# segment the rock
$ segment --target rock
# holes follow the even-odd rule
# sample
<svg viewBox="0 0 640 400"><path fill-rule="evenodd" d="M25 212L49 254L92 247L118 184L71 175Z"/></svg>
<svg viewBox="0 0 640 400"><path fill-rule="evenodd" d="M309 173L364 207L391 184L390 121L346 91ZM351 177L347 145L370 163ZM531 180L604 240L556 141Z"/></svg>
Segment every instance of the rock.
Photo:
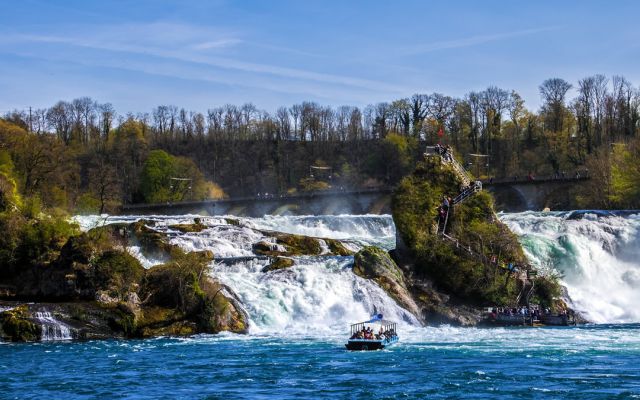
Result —
<svg viewBox="0 0 640 400"><path fill-rule="evenodd" d="M354 254L349 250L338 240L334 239L320 238L294 234L271 231L260 231L265 235L273 239L276 243L263 240L258 242L253 245L253 250L256 254L272 256L312 256L322 255L345 256ZM330 249L327 253L323 253L323 247Z"/></svg>
<svg viewBox="0 0 640 400"><path fill-rule="evenodd" d="M207 226L202 223L200 218L195 218L193 224L178 224L170 225L169 228L177 230L183 233L195 233L200 232L208 228Z"/></svg>
<svg viewBox="0 0 640 400"><path fill-rule="evenodd" d="M284 233L279 232L274 235L277 243L284 246L287 251L284 255L290 256L305 255L320 255L322 252L322 248L318 239L307 236Z"/></svg>
<svg viewBox="0 0 640 400"><path fill-rule="evenodd" d="M101 291L96 292L96 301L103 304L108 305L114 305L118 303L118 299L110 296L108 291L101 290Z"/></svg>
<svg viewBox="0 0 640 400"><path fill-rule="evenodd" d="M282 257L278 256L268 265L262 269L262 272L267 272L285 269L292 267L295 263L294 259L287 257Z"/></svg>
<svg viewBox="0 0 640 400"><path fill-rule="evenodd" d="M227 223L227 224L235 226L241 226L241 224L240 220L233 218L225 218L225 220Z"/></svg>
<svg viewBox="0 0 640 400"><path fill-rule="evenodd" d="M32 317L30 313L27 305L20 305L10 310L0 313L0 335L3 340L17 342L27 342L38 341L42 334L40 326L32 321Z"/></svg>
<svg viewBox="0 0 640 400"><path fill-rule="evenodd" d="M345 256L355 255L354 254L354 252L346 248L342 242L338 240L332 239L324 239L332 255Z"/></svg>
<svg viewBox="0 0 640 400"><path fill-rule="evenodd" d="M205 289L206 295L203 310L199 318L201 330L208 333L217 333L223 331L228 331L238 333L246 333L248 330L248 317L240 305L239 301L233 292L229 288L209 279L209 284L205 285Z"/></svg>
<svg viewBox="0 0 640 400"><path fill-rule="evenodd" d="M447 238L438 232L438 210L444 196L456 197L465 178L459 169L453 168L452 163L443 163L439 157L427 157L424 162L419 163L412 174L402 179L392 196L392 212L397 234L395 258L403 261L403 270L411 277L411 281L407 284L417 304L422 310L424 320L430 323L449 323L459 325L476 325L481 318L479 310L486 306L514 306L525 283L506 268L500 268L500 264L511 263L520 267L530 268L516 235L497 219L493 205L492 195L484 191L477 192L451 208L447 226ZM540 304L550 304L558 301L559 285L556 278L545 278L541 285L536 281L534 299Z"/></svg>
<svg viewBox="0 0 640 400"><path fill-rule="evenodd" d="M168 242L165 234L148 227L149 222L145 220L140 220L130 226L143 252L157 259L165 260L170 258L171 254L175 247Z"/></svg>
<svg viewBox="0 0 640 400"><path fill-rule="evenodd" d="M257 242L252 245L252 249L254 253L258 254L267 255L272 255L276 253L286 253L287 249L275 243L269 242L265 240L260 240L262 241Z"/></svg>
<svg viewBox="0 0 640 400"><path fill-rule="evenodd" d="M358 276L375 281L383 290L401 306L421 320L422 316L406 285L404 275L387 252L384 250L374 246L367 246L354 255L354 259L353 272Z"/></svg>
<svg viewBox="0 0 640 400"><path fill-rule="evenodd" d="M208 276L209 264L215 257L211 251L184 253L179 247L169 244L164 234L147 227L146 220L134 224L93 230L70 238L60 249L57 259L46 264L26 267L9 282L3 282L3 294L38 302L0 315L0 336L9 340L24 341L39 340L41 327L31 317L30 307L49 310L62 322L73 328L74 337L85 339L124 338L147 337L161 335L189 335L203 332L214 333L226 330L246 332L248 319L232 292ZM133 238L149 249L170 258L165 264L145 270L136 259L122 248Z"/></svg>

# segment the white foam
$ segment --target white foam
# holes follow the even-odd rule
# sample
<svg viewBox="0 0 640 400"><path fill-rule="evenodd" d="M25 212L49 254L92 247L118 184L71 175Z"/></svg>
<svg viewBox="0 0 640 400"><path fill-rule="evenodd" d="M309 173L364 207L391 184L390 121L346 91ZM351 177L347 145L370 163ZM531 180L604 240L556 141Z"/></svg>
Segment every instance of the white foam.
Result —
<svg viewBox="0 0 640 400"><path fill-rule="evenodd" d="M567 219L568 213L546 213L527 212L514 214L502 214L501 219L518 235L528 257L533 263L550 272L557 272L566 286L570 297L575 307L594 322L640 322L640 220L639 216L621 217L600 217L590 216L580 219Z"/></svg>

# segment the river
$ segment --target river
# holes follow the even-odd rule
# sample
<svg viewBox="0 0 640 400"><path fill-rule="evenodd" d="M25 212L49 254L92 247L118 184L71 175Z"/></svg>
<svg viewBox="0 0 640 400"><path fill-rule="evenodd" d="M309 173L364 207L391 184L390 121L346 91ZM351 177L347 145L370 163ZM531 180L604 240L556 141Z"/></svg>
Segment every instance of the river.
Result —
<svg viewBox="0 0 640 400"><path fill-rule="evenodd" d="M250 318L249 335L226 334L149 340L68 342L56 341L28 344L0 344L0 398L8 398L274 398L484 398L498 396L506 398L619 398L640 397L640 297L639 219L637 215L599 217L589 214L577 218L571 213L529 213L501 214L500 218L518 234L530 260L549 273L559 274L575 307L596 323L575 328L489 328L422 327L375 285L352 274L350 257L300 257L292 270L262 273L266 260L213 264L211 272L237 292ZM270 229L346 240L354 250L370 242L391 249L394 244L395 229L389 216L344 216L338 216L242 218L240 227L218 217L204 218L209 228L200 233L180 234L170 231L170 224L191 220L193 216L175 217L154 217L157 226L172 234L172 241L186 249L210 249L219 257L249 256L252 243L262 238L256 229ZM400 343L381 352L348 352L343 349L349 323L365 319L374 311L400 322ZM97 216L78 219L85 229L102 222ZM160 261L147 259L132 249L148 268ZM117 217L109 221L131 221L138 217Z"/></svg>

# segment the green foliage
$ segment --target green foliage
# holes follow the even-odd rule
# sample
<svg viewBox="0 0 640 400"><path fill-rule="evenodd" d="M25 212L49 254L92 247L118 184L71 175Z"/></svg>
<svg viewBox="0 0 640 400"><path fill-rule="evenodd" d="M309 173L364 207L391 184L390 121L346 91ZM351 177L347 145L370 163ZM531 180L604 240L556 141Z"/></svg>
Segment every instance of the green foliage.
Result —
<svg viewBox="0 0 640 400"><path fill-rule="evenodd" d="M205 296L202 286L203 281L206 277L206 270L211 259L211 255L197 252L185 253L178 249L174 249L171 262L154 267L147 271L144 284L144 291L150 294L153 303L163 307L176 308L188 315L196 313L201 310Z"/></svg>
<svg viewBox="0 0 640 400"><path fill-rule="evenodd" d="M77 233L78 227L70 223L64 219L48 216L43 216L40 218L27 221L21 228L19 245L16 250L16 263L27 265L41 265L49 263L57 258L63 246L69 237Z"/></svg>
<svg viewBox="0 0 640 400"><path fill-rule="evenodd" d="M41 334L41 330L40 326L29 320L30 314L27 305L21 305L11 310L0 313L0 334L4 340L25 342L36 341L40 339Z"/></svg>
<svg viewBox="0 0 640 400"><path fill-rule="evenodd" d="M610 201L621 208L630 208L640 206L640 165L637 163L640 158L640 142L635 142L628 145L619 145L613 147L611 159L611 182L612 190L609 196Z"/></svg>
<svg viewBox="0 0 640 400"><path fill-rule="evenodd" d="M6 151L0 149L0 212L15 210L21 207L22 201L17 188L17 184L14 177L14 166L10 154Z"/></svg>
<svg viewBox="0 0 640 400"><path fill-rule="evenodd" d="M538 303L544 308L550 308L557 312L556 308L557 302L561 297L562 293L562 288L556 277L550 276L540 276L535 278L535 293L531 300L534 303Z"/></svg>
<svg viewBox="0 0 640 400"><path fill-rule="evenodd" d="M430 157L425 162L419 163L414 173L404 178L394 193L392 200L392 212L398 233L415 259L416 272L429 277L440 286L460 297L479 305L502 304L513 304L519 291L517 279L509 272L490 262L494 255L500 262L525 263L524 255L515 235L496 219L494 212L492 195L481 191L455 207L450 215L448 233L459 240L458 246L436 234L438 209L444 196L454 197L460 190L460 179L449 166L441 163L438 157Z"/></svg>
<svg viewBox="0 0 640 400"><path fill-rule="evenodd" d="M100 210L101 204L100 200L90 193L84 193L78 198L76 208L76 213L83 215L97 214Z"/></svg>
<svg viewBox="0 0 640 400"><path fill-rule="evenodd" d="M105 252L96 260L92 263L94 267L94 280L96 289L108 290L111 296L123 300L129 292L134 291L141 281L145 273L144 269L136 258L124 251L112 249Z"/></svg>
<svg viewBox="0 0 640 400"><path fill-rule="evenodd" d="M155 150L150 152L144 163L140 180L140 191L146 202L155 203L198 199L200 200L212 197L220 197L224 195L213 183L205 181L203 175L192 160L184 157L175 157L161 150Z"/></svg>
<svg viewBox="0 0 640 400"><path fill-rule="evenodd" d="M331 185L328 182L307 177L300 180L298 184L300 191L307 192L321 191L331 189Z"/></svg>

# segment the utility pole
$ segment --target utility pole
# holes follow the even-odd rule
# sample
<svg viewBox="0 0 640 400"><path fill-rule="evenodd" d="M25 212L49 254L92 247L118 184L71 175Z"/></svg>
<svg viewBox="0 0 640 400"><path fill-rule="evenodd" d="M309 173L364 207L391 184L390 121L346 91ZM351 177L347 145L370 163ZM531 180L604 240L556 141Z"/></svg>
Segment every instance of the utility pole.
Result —
<svg viewBox="0 0 640 400"><path fill-rule="evenodd" d="M33 132L32 127L32 108L30 105L29 110L29 133L31 133Z"/></svg>

